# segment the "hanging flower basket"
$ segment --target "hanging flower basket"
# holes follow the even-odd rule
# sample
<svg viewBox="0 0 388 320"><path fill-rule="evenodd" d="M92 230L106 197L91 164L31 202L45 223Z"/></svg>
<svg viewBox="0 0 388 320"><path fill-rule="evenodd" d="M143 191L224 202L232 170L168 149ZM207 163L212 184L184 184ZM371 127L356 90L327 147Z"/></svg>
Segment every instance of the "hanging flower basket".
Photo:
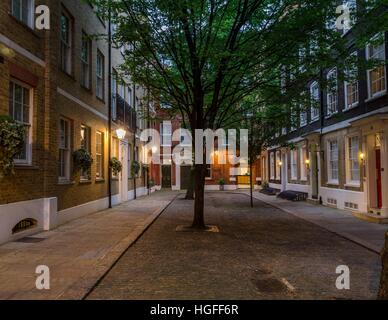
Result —
<svg viewBox="0 0 388 320"><path fill-rule="evenodd" d="M14 174L14 159L17 155L21 153L23 149L25 136L25 130L24 126L18 123L9 117L5 116L0 116L0 179L8 175Z"/></svg>
<svg viewBox="0 0 388 320"><path fill-rule="evenodd" d="M84 149L80 149L73 152L73 158L74 164L76 169L85 171L89 171L93 162L93 159L88 151Z"/></svg>
<svg viewBox="0 0 388 320"><path fill-rule="evenodd" d="M131 172L132 176L137 176L139 174L140 168L140 163L137 161L133 161L131 164Z"/></svg>
<svg viewBox="0 0 388 320"><path fill-rule="evenodd" d="M115 157L113 157L110 161L110 167L114 176L118 175L122 170L122 163Z"/></svg>

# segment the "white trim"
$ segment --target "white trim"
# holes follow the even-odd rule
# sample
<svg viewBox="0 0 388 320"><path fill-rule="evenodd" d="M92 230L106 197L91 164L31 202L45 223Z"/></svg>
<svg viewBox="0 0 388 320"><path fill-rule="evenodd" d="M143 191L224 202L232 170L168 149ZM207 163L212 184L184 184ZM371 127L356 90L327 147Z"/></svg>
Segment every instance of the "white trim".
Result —
<svg viewBox="0 0 388 320"><path fill-rule="evenodd" d="M76 103L84 108L89 111L96 115L105 120L108 120L108 117L95 109L69 93L59 87L57 87L57 92L63 96Z"/></svg>
<svg viewBox="0 0 388 320"><path fill-rule="evenodd" d="M37 64L45 68L47 66L46 65L45 61L39 58L31 53L25 49L8 38L4 35L0 33L0 41L8 47L12 49Z"/></svg>
<svg viewBox="0 0 388 320"><path fill-rule="evenodd" d="M385 95L387 91L387 77L386 66L384 63L383 67L384 73L384 80L385 86L384 90L377 92L373 94L371 92L372 89L370 85L370 73L377 69L376 68L367 70L367 80L368 96L368 100L366 101L370 101L381 96ZM382 44L383 49L384 53L384 57L383 62L386 58L386 49L385 34L383 34L384 41ZM366 49L365 47L366 58L367 62L370 58L369 53L370 44L367 44ZM371 42L372 41L377 38L382 34L380 33L371 38Z"/></svg>

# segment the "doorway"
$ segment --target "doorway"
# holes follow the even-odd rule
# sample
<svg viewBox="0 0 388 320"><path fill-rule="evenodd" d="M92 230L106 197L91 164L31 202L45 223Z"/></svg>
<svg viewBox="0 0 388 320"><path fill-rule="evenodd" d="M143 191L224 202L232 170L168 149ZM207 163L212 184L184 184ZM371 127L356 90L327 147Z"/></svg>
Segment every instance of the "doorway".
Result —
<svg viewBox="0 0 388 320"><path fill-rule="evenodd" d="M171 166L169 165L163 165L162 168L162 188L170 188L172 187L171 180Z"/></svg>
<svg viewBox="0 0 388 320"><path fill-rule="evenodd" d="M180 188L181 190L185 190L189 189L191 180L190 178L191 174L191 166L181 166L180 169L180 177L181 175L180 184L181 184Z"/></svg>
<svg viewBox="0 0 388 320"><path fill-rule="evenodd" d="M376 181L377 197L377 201L378 209L381 209L382 207L382 180L381 168L382 170L381 163L381 151L380 149L376 149Z"/></svg>

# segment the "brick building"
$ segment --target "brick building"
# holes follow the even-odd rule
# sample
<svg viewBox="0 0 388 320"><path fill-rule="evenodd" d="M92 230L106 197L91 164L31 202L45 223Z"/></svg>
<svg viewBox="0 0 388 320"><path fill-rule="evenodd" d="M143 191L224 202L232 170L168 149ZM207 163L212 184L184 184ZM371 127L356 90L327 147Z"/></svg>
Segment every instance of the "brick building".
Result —
<svg viewBox="0 0 388 320"><path fill-rule="evenodd" d="M310 95L311 106L304 106L303 111L296 115L298 124L283 130L286 140L294 145L293 149L273 146L261 154L262 180L268 182L270 186L281 191L289 190L307 193L310 201L350 211L357 216L371 221L380 222L388 218L388 123L387 69L385 64L369 70L351 70L357 74L357 80L351 83L340 80L341 65L322 71L328 83L335 83L334 88L322 88L317 79L310 82L306 88ZM356 40L351 29L343 33L348 43L348 55L364 62L372 58L386 61L388 48L387 33L372 35L370 44L363 48L356 48ZM377 37L381 38L382 42L372 42ZM318 109L312 105L319 105Z"/></svg>
<svg viewBox="0 0 388 320"><path fill-rule="evenodd" d="M141 116L150 104L145 90L127 79L116 75L117 66L122 63L125 49L114 46L110 49L107 41L92 36L98 34L108 35L110 24L97 16L96 9L86 2L69 0L58 1L50 0L5 0L0 6L0 115L8 115L26 126L25 148L15 161L15 175L0 180L0 243L43 230L47 230L80 216L109 207L109 153L123 163L123 173L111 178L112 203L116 204L147 193L147 170L141 170L136 178L131 172L132 160L145 161L143 146L139 139L139 131L146 126L146 120ZM75 169L72 153L82 148L87 150L94 160L90 172ZM42 4L50 8L50 30L37 30L35 26L35 7ZM109 131L109 115L110 105L112 109L111 133ZM124 137L118 137L119 129L126 131ZM111 137L111 152L109 152L109 137Z"/></svg>

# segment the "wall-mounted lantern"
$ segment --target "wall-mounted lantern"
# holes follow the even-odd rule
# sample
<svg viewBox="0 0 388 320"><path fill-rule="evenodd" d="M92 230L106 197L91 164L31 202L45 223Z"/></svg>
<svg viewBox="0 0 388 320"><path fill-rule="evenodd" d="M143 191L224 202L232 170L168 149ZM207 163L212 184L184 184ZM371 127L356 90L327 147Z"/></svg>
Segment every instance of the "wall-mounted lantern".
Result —
<svg viewBox="0 0 388 320"><path fill-rule="evenodd" d="M124 139L126 135L126 131L123 129L117 129L116 132L117 136L119 140L123 140Z"/></svg>

